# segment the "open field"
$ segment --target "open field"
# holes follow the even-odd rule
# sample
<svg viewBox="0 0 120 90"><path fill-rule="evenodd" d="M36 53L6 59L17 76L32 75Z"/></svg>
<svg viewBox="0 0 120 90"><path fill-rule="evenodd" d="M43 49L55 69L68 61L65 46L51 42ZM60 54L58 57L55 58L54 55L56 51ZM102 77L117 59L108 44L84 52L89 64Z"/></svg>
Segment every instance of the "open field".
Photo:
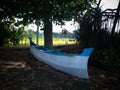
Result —
<svg viewBox="0 0 120 90"><path fill-rule="evenodd" d="M71 44L75 44L76 42L76 40L75 39L63 38L53 38L53 45L58 45ZM29 41L28 38L24 38L21 42L20 40L20 45L29 45ZM44 45L44 38L39 38L39 45ZM36 42L36 38L33 38L33 42L37 43Z"/></svg>

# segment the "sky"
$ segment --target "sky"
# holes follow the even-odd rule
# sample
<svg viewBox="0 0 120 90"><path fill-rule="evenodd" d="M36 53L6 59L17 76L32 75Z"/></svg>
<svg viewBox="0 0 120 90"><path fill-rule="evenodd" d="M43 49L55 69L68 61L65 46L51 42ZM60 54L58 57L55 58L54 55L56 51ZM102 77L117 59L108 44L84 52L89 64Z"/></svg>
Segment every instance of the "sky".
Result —
<svg viewBox="0 0 120 90"><path fill-rule="evenodd" d="M108 8L113 8L111 9L117 8L119 0L102 0L100 6L102 6L103 11L104 10ZM98 1L100 0L96 0Z"/></svg>
<svg viewBox="0 0 120 90"><path fill-rule="evenodd" d="M70 32L72 32L80 27L78 25L77 23L74 23L74 21L67 21L69 22L65 22L65 25L61 27L61 26L53 24L53 32L61 32L63 28L64 29L65 29L69 31ZM102 0L100 5L103 10L108 9L106 8L111 8L112 9L117 8L119 0ZM37 30L37 26L33 24L30 24L28 27L28 29L31 29L35 31ZM100 0L96 0L98 1Z"/></svg>
<svg viewBox="0 0 120 90"><path fill-rule="evenodd" d="M69 32L73 32L75 30L79 28L79 27L78 23L76 23L73 21L69 21L65 22L65 25L61 26L62 25L57 25L53 23L53 32L60 32L64 29L68 30ZM30 24L28 27L28 29L31 29L35 31L37 30L37 26L33 24ZM42 32L41 30L40 32Z"/></svg>

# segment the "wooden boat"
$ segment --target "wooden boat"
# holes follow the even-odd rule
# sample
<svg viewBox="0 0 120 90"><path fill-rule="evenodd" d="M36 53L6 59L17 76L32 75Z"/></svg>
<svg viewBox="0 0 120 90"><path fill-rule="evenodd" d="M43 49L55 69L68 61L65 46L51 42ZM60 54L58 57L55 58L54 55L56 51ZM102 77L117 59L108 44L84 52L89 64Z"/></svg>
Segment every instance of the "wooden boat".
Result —
<svg viewBox="0 0 120 90"><path fill-rule="evenodd" d="M34 57L40 61L41 61L51 66L56 69L71 75L77 76L81 78L89 79L87 67L89 57L93 50L93 48L85 48L81 54L69 54L61 52L59 51L61 50L51 50L42 46L35 45L32 41L31 43L30 48L30 50Z"/></svg>

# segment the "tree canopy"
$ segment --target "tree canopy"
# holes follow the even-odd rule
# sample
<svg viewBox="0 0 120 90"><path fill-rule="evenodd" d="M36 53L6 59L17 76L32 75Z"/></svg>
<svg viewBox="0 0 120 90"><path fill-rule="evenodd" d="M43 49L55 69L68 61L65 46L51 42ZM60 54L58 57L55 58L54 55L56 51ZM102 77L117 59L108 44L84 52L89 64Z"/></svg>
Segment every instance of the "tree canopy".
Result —
<svg viewBox="0 0 120 90"><path fill-rule="evenodd" d="M14 18L12 17L21 18L22 18L22 21L17 21L18 25L20 24L27 25L29 23L33 22L34 20L38 20L43 21L44 28L45 44L46 47L52 48L52 22L55 22L57 24L64 24L64 21L67 20L71 20L72 18L76 18L76 19L81 16L86 9L89 9L92 3L96 1L94 0L1 0L0 3L0 12L1 16L0 18L1 22L3 20L14 21Z"/></svg>
<svg viewBox="0 0 120 90"><path fill-rule="evenodd" d="M81 12L86 9L88 9L91 4L90 2L94 1L96 0L88 0L90 1L86 0L1 0L0 3L0 12L1 16L0 19L9 18L7 17L11 18L13 16L19 18L23 18L23 20L29 22L33 22L33 20L39 20L37 19L44 21L42 20L46 20L48 18L52 19L52 21L56 21L56 24L58 24L58 22L62 22L62 20L70 20L73 16L74 13L78 13L79 11Z"/></svg>

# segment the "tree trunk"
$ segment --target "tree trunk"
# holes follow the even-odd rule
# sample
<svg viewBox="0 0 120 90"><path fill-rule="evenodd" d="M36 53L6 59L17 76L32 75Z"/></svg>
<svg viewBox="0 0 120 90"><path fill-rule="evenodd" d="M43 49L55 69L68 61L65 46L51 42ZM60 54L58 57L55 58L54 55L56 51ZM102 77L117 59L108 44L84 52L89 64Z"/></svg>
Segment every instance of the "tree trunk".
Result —
<svg viewBox="0 0 120 90"><path fill-rule="evenodd" d="M36 39L36 43L38 46L39 42L39 25L37 25L37 30Z"/></svg>
<svg viewBox="0 0 120 90"><path fill-rule="evenodd" d="M52 21L48 19L48 20L44 22L44 46L48 48L52 49L53 45L52 34Z"/></svg>
<svg viewBox="0 0 120 90"><path fill-rule="evenodd" d="M0 47L4 45L4 40L0 38Z"/></svg>
<svg viewBox="0 0 120 90"><path fill-rule="evenodd" d="M38 20L36 20L35 23L37 27L36 39L36 43L38 46L39 42L39 31L40 21Z"/></svg>

